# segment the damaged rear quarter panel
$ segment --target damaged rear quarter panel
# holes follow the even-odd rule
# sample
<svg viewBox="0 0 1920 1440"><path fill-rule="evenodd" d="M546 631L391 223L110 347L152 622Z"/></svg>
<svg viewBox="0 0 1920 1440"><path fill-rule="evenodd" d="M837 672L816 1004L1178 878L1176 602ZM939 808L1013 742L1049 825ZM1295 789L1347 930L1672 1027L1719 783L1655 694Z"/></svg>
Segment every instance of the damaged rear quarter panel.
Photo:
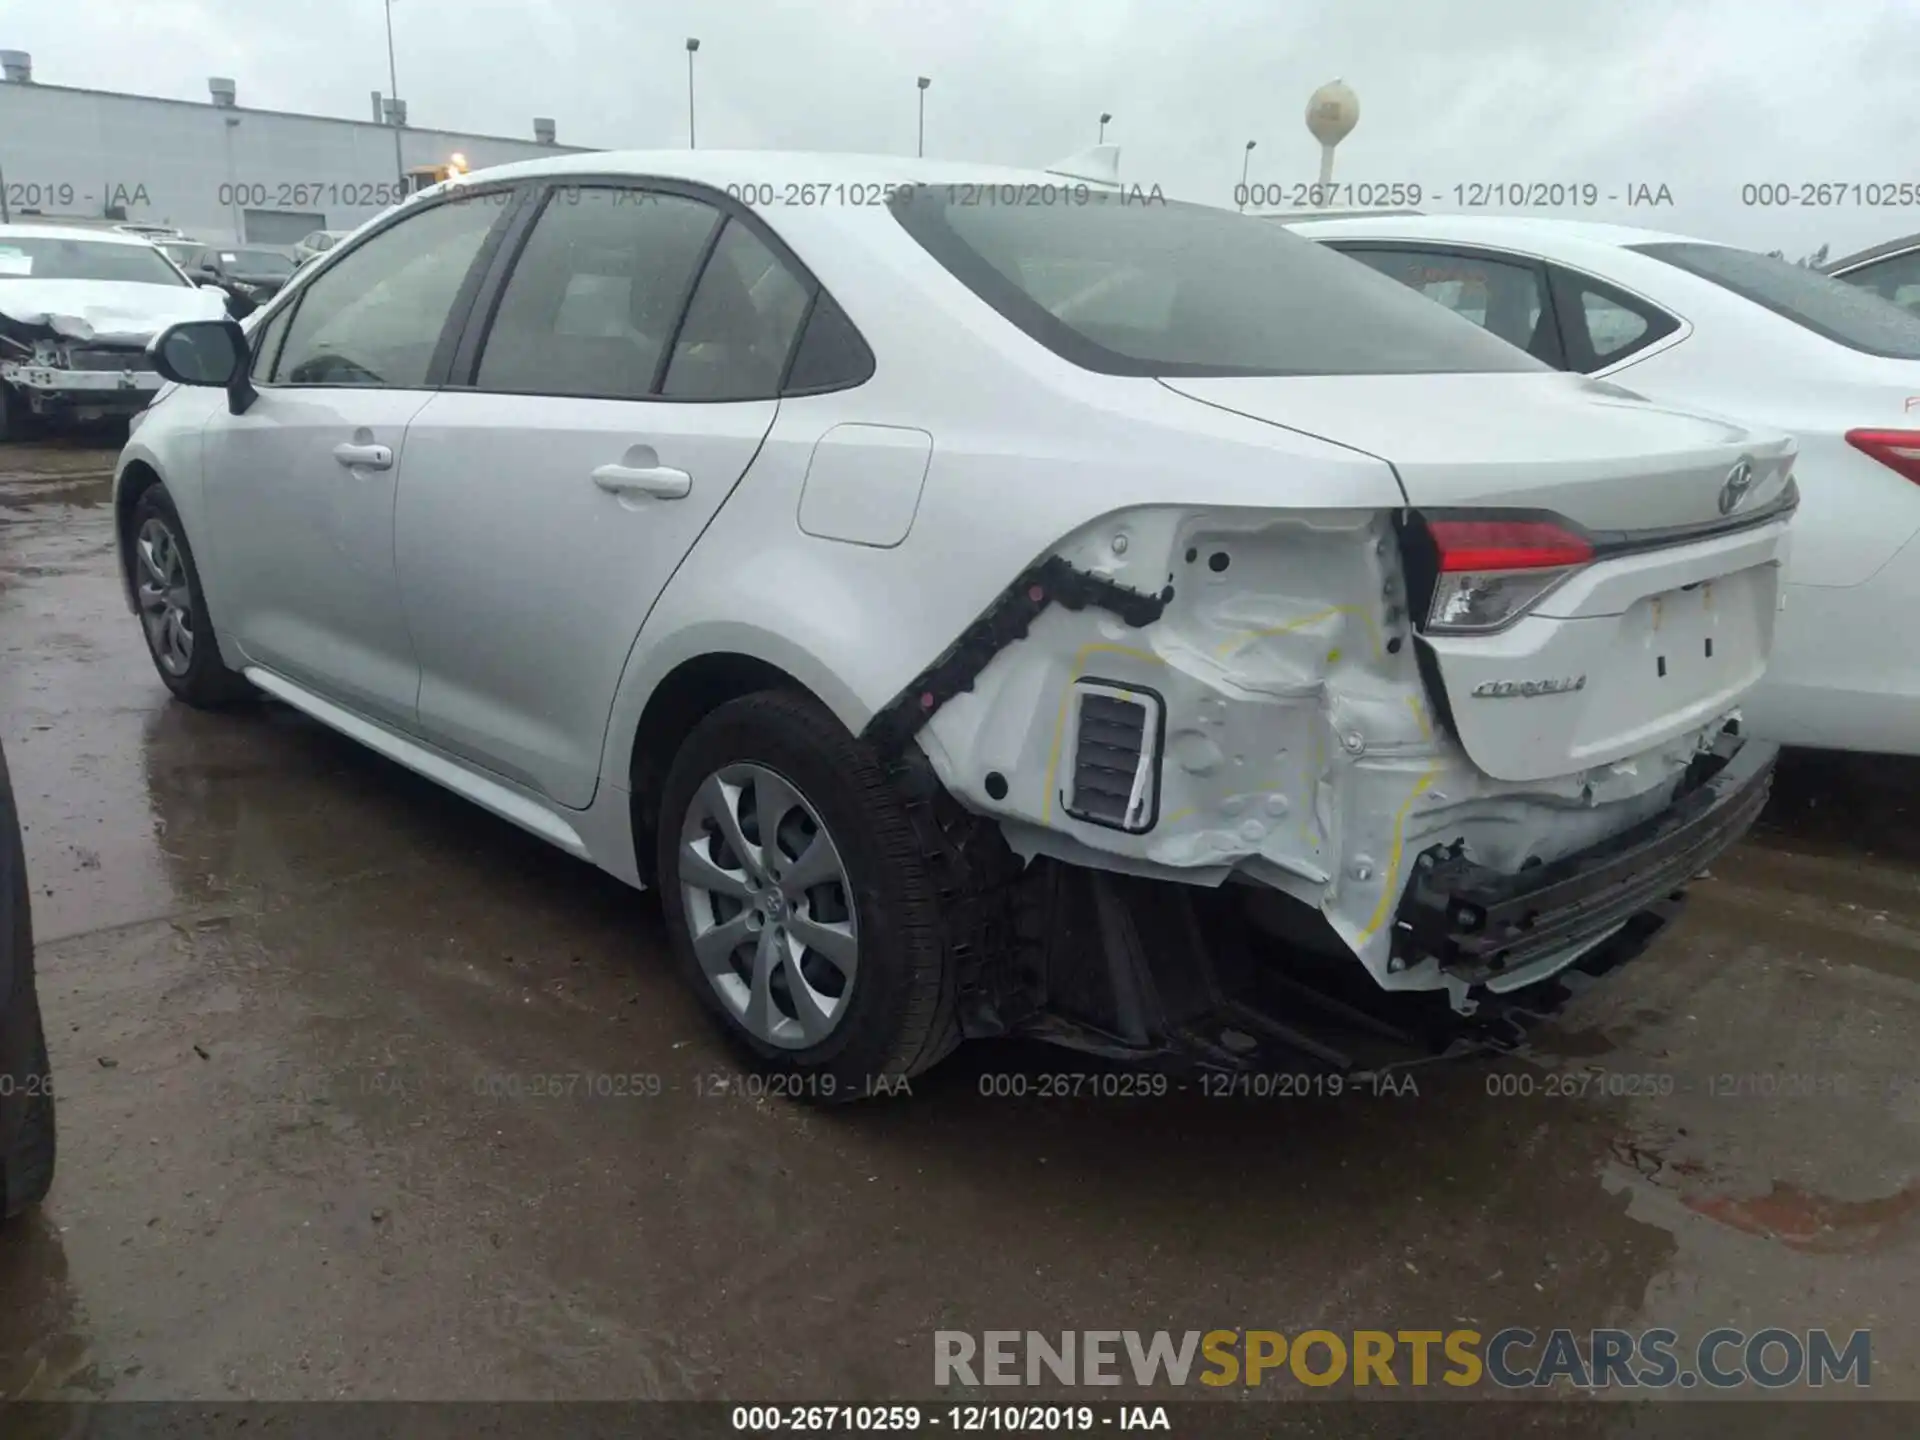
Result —
<svg viewBox="0 0 1920 1440"><path fill-rule="evenodd" d="M1523 784L1499 782L1478 769L1436 722L1418 670L1391 517L1379 510L1268 511L1154 506L1106 517L1068 539L1058 553L1131 589L1172 589L1159 620L1136 627L1100 610L1049 609L982 671L973 688L937 710L920 736L944 783L971 807L998 818L1017 852L1211 886L1234 876L1266 885L1323 914L1339 938L1390 989L1445 984L1431 965L1404 972L1392 956L1393 915L1417 857L1430 846L1463 841L1479 862L1507 871L1578 850L1662 808L1690 758L1711 739L1716 723L1629 763ZM1150 692L1164 702L1157 817L1140 835L1069 814L1077 682Z"/></svg>

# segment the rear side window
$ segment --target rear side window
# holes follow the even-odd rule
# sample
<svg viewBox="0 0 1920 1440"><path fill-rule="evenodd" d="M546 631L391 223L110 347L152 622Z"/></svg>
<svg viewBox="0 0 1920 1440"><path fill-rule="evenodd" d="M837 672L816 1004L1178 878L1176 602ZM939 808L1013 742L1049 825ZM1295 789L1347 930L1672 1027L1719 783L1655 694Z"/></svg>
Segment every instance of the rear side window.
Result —
<svg viewBox="0 0 1920 1440"><path fill-rule="evenodd" d="M787 379L785 394L806 393L836 389L864 383L873 374L874 362L871 351L842 309L824 290L820 292L805 327Z"/></svg>
<svg viewBox="0 0 1920 1440"><path fill-rule="evenodd" d="M1531 265L1476 255L1403 249L1366 248L1345 249L1345 254L1415 290L1546 363L1558 365L1561 359L1559 340L1547 301L1543 272Z"/></svg>
<svg viewBox="0 0 1920 1440"><path fill-rule="evenodd" d="M548 200L513 267L485 341L475 382L480 390L635 400L649 395L689 287L721 216L711 206L679 196L622 188L584 187L555 190Z"/></svg>
<svg viewBox="0 0 1920 1440"><path fill-rule="evenodd" d="M1920 318L1864 289L1783 260L1732 247L1690 242L1655 242L1630 247L1725 288L1829 340L1861 352L1898 359L1920 359Z"/></svg>
<svg viewBox="0 0 1920 1440"><path fill-rule="evenodd" d="M1554 290L1565 343L1568 368L1591 373L1625 360L1678 330L1679 319L1644 301L1590 277L1555 267L1552 273Z"/></svg>
<svg viewBox="0 0 1920 1440"><path fill-rule="evenodd" d="M665 398L689 400L749 400L775 397L809 300L809 288L744 223L729 219L702 273L675 342L663 389Z"/></svg>
<svg viewBox="0 0 1920 1440"><path fill-rule="evenodd" d="M929 253L988 305L1041 344L1083 368L1109 374L1191 376L1510 372L1546 366L1362 265L1266 221L1208 207L1063 186L1057 203L1026 206L976 204L958 187L935 185L902 191L892 205L901 224Z"/></svg>

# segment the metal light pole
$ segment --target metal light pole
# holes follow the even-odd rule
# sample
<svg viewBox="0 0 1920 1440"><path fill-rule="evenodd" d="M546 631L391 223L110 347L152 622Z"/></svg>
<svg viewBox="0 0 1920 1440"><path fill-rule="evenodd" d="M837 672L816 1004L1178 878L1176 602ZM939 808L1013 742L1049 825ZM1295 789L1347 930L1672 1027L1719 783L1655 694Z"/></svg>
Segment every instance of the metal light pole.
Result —
<svg viewBox="0 0 1920 1440"><path fill-rule="evenodd" d="M1098 143L1104 143L1104 131L1107 125L1113 118L1111 114L1103 112L1099 118L1099 126Z"/></svg>
<svg viewBox="0 0 1920 1440"><path fill-rule="evenodd" d="M1239 193L1239 210L1243 213L1246 207L1247 184L1251 154L1256 146L1257 141L1250 139L1245 144L1243 155L1243 163L1242 176Z"/></svg>
<svg viewBox="0 0 1920 1440"><path fill-rule="evenodd" d="M694 56L701 46L698 38L689 37L685 43L687 55L688 75L689 145L690 150L696 148L695 127L694 78Z"/></svg>
<svg viewBox="0 0 1920 1440"><path fill-rule="evenodd" d="M924 157L924 124L925 94L931 83L929 77L921 76L916 79L919 96L919 111L917 153L918 157Z"/></svg>
<svg viewBox="0 0 1920 1440"><path fill-rule="evenodd" d="M397 78L392 21L392 0L385 0L386 36L389 55L390 88L389 94L395 105L393 121L394 158L396 169L396 179L404 195L406 174L402 151L398 107Z"/></svg>

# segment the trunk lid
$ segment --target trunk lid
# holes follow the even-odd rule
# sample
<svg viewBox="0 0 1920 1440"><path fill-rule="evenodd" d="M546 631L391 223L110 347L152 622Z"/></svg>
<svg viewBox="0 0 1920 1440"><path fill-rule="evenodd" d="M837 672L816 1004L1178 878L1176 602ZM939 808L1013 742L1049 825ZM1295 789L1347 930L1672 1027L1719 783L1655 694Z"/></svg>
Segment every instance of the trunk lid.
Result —
<svg viewBox="0 0 1920 1440"><path fill-rule="evenodd" d="M1736 422L1660 406L1618 386L1556 372L1169 379L1161 382L1192 399L1361 450L1393 465L1410 505L1425 508L1505 506L1550 510L1598 531L1659 529L1716 519L1722 487L1736 462L1749 457L1757 473L1742 508L1762 506L1779 493L1792 443L1782 435L1757 433Z"/></svg>
<svg viewBox="0 0 1920 1440"><path fill-rule="evenodd" d="M1591 539L1595 550L1529 606L1482 631L1444 632L1431 624L1416 575L1411 616L1460 743L1480 768L1503 781L1534 781L1573 774L1655 750L1731 711L1761 677L1769 653L1787 540L1787 520L1729 528L1784 497L1795 453L1788 437L1651 403L1619 387L1556 373L1192 379L1162 381L1193 399L1363 451L1393 467L1411 508L1420 516L1516 509L1551 512Z"/></svg>

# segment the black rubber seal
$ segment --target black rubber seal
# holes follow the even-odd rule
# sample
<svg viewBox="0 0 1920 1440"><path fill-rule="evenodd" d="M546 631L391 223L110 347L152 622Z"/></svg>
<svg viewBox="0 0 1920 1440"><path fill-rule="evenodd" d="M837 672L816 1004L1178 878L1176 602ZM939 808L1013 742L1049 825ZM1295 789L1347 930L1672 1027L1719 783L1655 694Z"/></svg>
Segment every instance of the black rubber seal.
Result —
<svg viewBox="0 0 1920 1440"><path fill-rule="evenodd" d="M1053 603L1076 612L1091 607L1107 610L1135 629L1154 623L1165 611L1165 600L1079 569L1056 554L1027 569L928 667L872 718L862 736L885 756L898 756L930 718L953 697L971 690L976 679L1002 650L1027 636L1033 622Z"/></svg>

